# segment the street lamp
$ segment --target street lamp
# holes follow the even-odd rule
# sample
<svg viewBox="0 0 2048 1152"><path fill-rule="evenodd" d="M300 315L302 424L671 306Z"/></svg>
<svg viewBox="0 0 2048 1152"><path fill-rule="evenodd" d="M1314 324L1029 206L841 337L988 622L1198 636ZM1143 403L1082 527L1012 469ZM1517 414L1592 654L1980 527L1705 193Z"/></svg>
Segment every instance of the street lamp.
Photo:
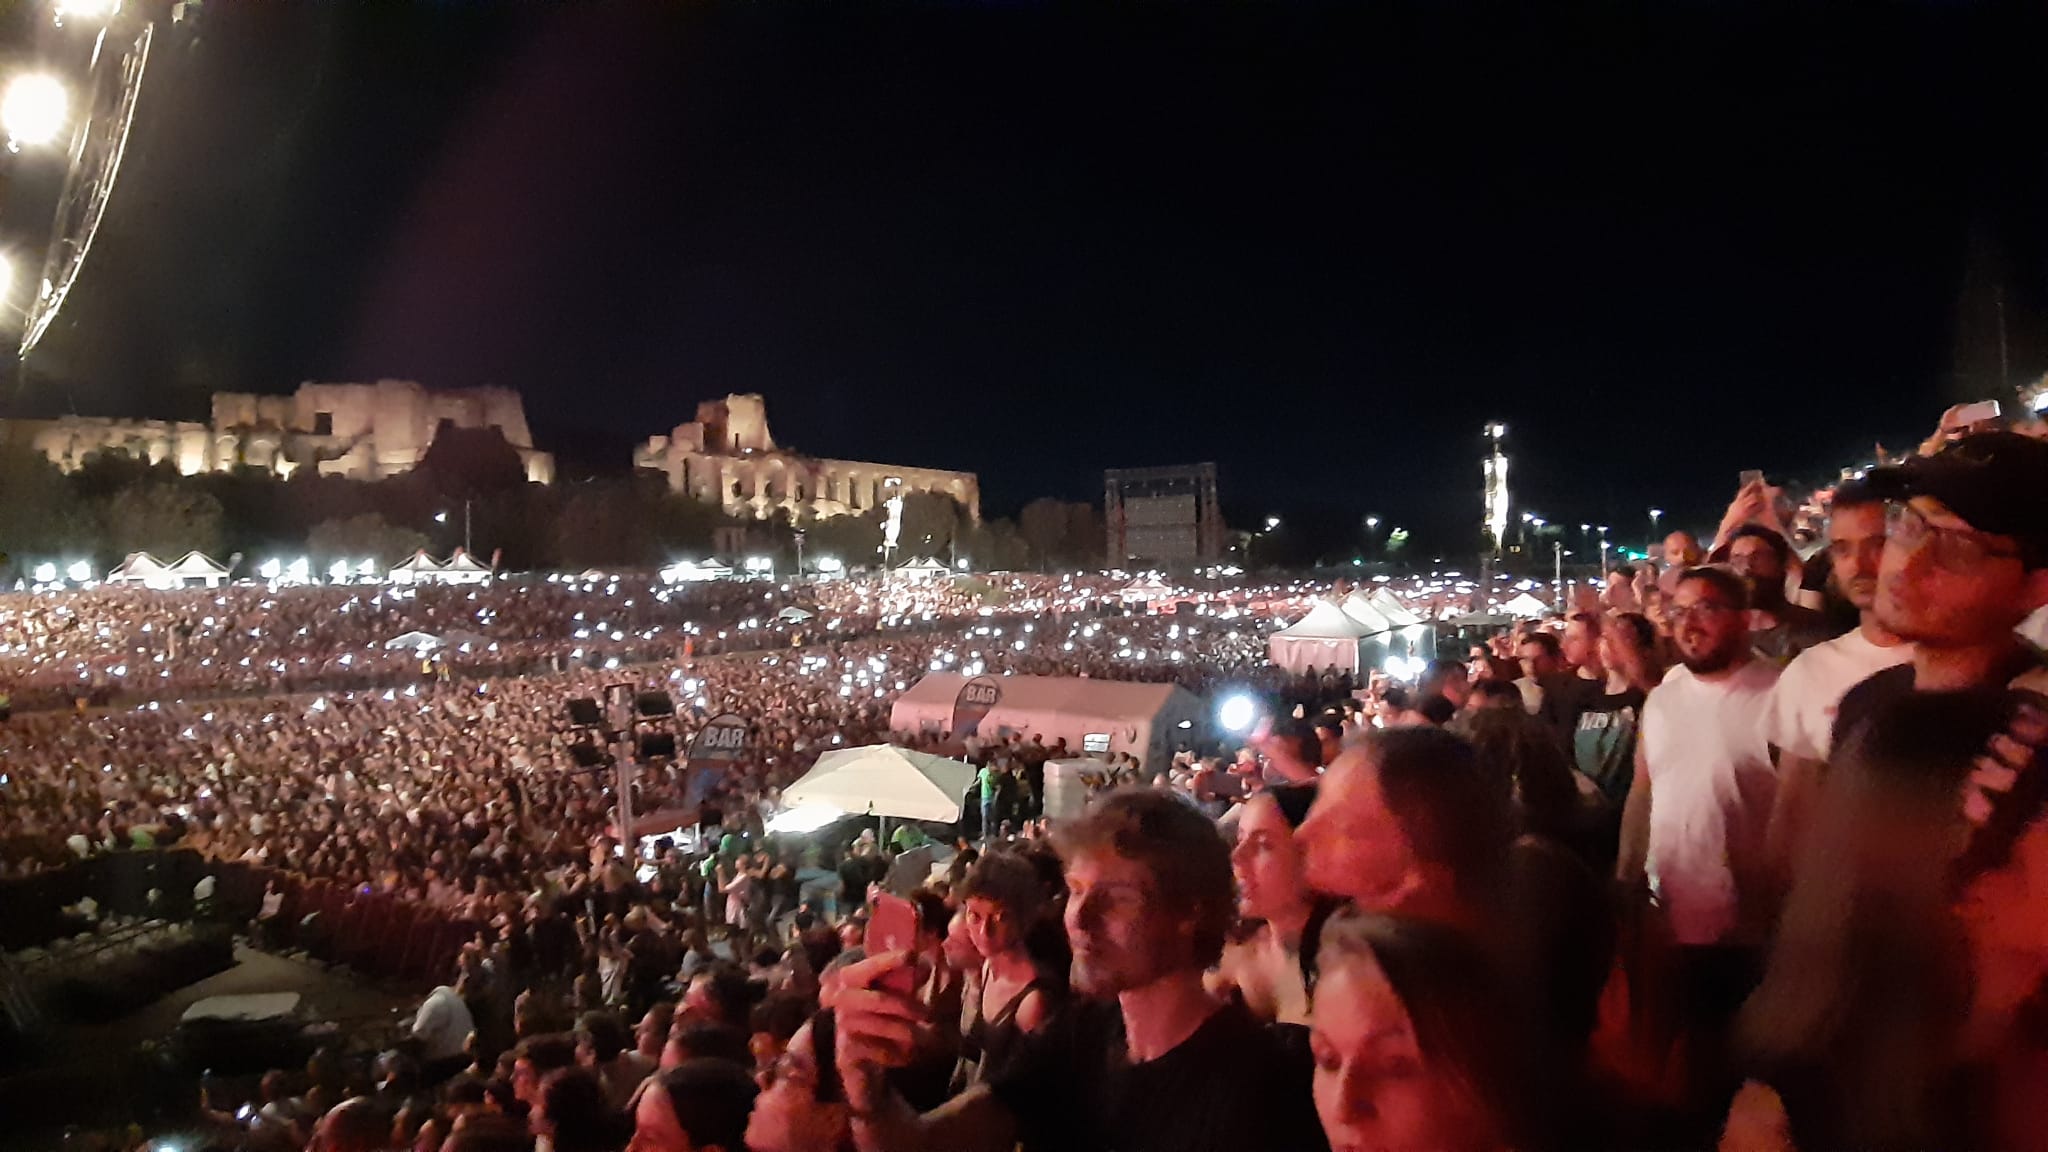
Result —
<svg viewBox="0 0 2048 1152"><path fill-rule="evenodd" d="M16 75L0 94L0 128L8 137L7 148L16 153L23 147L41 147L55 142L62 133L69 118L69 95L63 84L48 73L30 72Z"/></svg>
<svg viewBox="0 0 2048 1152"><path fill-rule="evenodd" d="M1270 515L1266 518L1265 525L1265 529L1270 532L1276 530L1281 526L1282 520L1278 515Z"/></svg>
<svg viewBox="0 0 2048 1152"><path fill-rule="evenodd" d="M1659 530L1659 522L1664 511L1659 508L1653 507L1648 510L1652 530L1646 551L1646 555L1654 554L1658 540Z"/></svg>
<svg viewBox="0 0 2048 1152"><path fill-rule="evenodd" d="M1601 571L1604 582L1609 570L1608 555L1609 546L1608 535L1609 527L1601 524L1598 528L1600 536L1601 564Z"/></svg>

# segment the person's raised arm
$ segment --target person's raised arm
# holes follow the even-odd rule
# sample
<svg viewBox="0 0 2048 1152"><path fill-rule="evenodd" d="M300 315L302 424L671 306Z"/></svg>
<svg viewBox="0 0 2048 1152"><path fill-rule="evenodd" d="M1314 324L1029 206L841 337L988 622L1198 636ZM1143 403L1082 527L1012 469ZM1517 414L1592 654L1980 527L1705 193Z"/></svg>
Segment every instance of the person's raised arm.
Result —
<svg viewBox="0 0 2048 1152"><path fill-rule="evenodd" d="M901 953L887 953L861 961L840 972L830 999L837 1029L836 1057L852 1114L855 1144L863 1152L1011 1152L1018 1138L1015 1118L987 1085L976 1085L921 1116L887 1082L887 1069L904 1066L915 1060L922 1008L915 1000L881 986L885 978L911 964Z"/></svg>

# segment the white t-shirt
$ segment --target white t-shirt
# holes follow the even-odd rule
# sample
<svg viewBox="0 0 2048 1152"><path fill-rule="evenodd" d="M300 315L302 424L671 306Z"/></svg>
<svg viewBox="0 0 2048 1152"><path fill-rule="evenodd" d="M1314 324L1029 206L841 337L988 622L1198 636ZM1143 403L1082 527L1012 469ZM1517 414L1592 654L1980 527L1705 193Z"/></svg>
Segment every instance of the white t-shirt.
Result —
<svg viewBox="0 0 2048 1152"><path fill-rule="evenodd" d="M452 987L444 985L436 988L421 1005L411 1029L412 1034L421 1040L424 1058L429 1061L445 1060L461 1055L466 1038L475 1028L473 1017L467 1005Z"/></svg>
<svg viewBox="0 0 2048 1152"><path fill-rule="evenodd" d="M1752 659L1731 675L1715 681L1702 680L1683 667L1675 669L1648 696L1639 733L1651 784L1647 870L1679 944L1698 945L1733 942L1740 921L1738 895L1730 861L1759 854L1777 785L1760 724L1780 670L1768 660Z"/></svg>
<svg viewBox="0 0 2048 1152"><path fill-rule="evenodd" d="M1783 671L1774 690L1763 722L1765 740L1785 753L1811 760L1824 760L1831 752L1831 739L1838 705L1848 689L1875 673L1910 660L1914 651L1910 643L1881 647L1870 642L1859 629L1799 653Z"/></svg>

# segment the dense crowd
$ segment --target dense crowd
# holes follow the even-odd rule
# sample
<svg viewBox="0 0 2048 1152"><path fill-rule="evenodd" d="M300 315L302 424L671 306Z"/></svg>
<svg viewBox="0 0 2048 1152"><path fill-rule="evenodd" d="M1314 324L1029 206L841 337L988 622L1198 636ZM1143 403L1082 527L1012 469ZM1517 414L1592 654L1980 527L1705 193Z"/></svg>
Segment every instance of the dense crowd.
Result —
<svg viewBox="0 0 2048 1152"><path fill-rule="evenodd" d="M20 717L3 732L5 857L16 865L169 840L459 910L483 930L415 1015L407 1042L360 1066L324 1052L302 1071L272 1073L246 1102L208 1090L205 1141L222 1148L786 1152L1053 1149L2011 1149L2037 1144L2048 945L2038 907L2048 880L2048 659L2022 635L2048 600L2048 444L2005 431L1957 428L1917 458L1838 488L1810 545L1786 530L1766 486L1745 486L1713 540L1669 537L1662 563L1619 571L1556 618L1498 632L1407 682L1334 670L1300 680L1261 667L1262 631L1208 615L1100 615L1047 586L1033 608L864 606L880 629L631 669L683 705L682 729L729 709L751 723L751 752L715 798L721 824L699 849L665 842L636 868L615 852L604 793L569 767L560 704L622 676L592 669L318 697L170 704L117 715ZM777 795L823 748L887 739L889 703L920 674L949 667L1245 685L1268 703L1242 749L1183 748L1164 763L1123 762L1080 817L1036 820L1048 747L1025 737L895 736L982 762L980 825L876 832L859 820L800 837L767 834ZM642 810L678 803L679 774L652 768L640 780Z"/></svg>

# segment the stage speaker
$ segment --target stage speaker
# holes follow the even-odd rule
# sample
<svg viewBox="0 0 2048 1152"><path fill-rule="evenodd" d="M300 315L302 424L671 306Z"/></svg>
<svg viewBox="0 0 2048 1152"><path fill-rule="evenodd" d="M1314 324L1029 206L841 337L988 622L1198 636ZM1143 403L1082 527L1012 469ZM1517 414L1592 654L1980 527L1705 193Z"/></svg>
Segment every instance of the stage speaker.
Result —
<svg viewBox="0 0 2048 1152"><path fill-rule="evenodd" d="M595 699L590 697L579 697L566 700L566 708L571 724L576 727L590 728L599 727L603 724L603 716Z"/></svg>
<svg viewBox="0 0 2048 1152"><path fill-rule="evenodd" d="M635 699L635 708L638 716L644 719L668 718L675 715L675 707L672 699L667 692L658 690L639 693Z"/></svg>

